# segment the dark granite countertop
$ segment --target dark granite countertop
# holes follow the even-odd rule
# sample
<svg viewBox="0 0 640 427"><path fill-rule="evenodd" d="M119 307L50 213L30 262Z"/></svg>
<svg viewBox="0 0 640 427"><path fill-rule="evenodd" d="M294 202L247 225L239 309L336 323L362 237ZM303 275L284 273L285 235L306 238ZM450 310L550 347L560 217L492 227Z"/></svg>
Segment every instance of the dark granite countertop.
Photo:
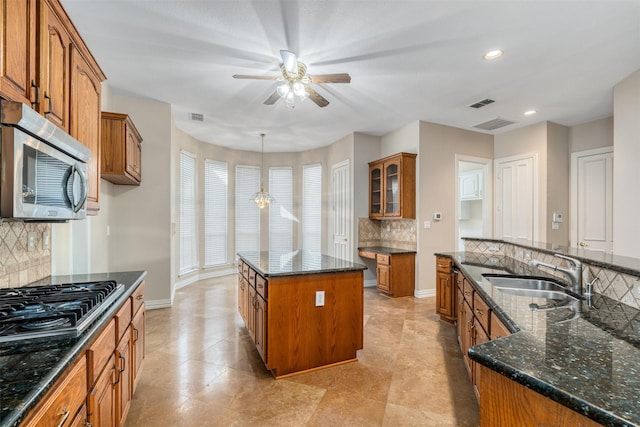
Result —
<svg viewBox="0 0 640 427"><path fill-rule="evenodd" d="M78 337L58 337L33 339L0 343L0 427L17 426L29 412L46 394L50 388L67 368L71 366L108 319L114 315L118 308L129 296L146 275L145 271L60 276L52 276L33 284L45 284L76 283L111 280L125 285L125 290L111 306L104 307L104 311L87 330Z"/></svg>
<svg viewBox="0 0 640 427"><path fill-rule="evenodd" d="M358 250L368 251L371 252L390 255L399 254L417 254L416 250L402 249L394 248L383 246L372 246L370 247L365 246L361 247L358 247Z"/></svg>
<svg viewBox="0 0 640 427"><path fill-rule="evenodd" d="M543 305L549 301L544 299L511 295L497 289L481 274L530 274L529 267L511 258L484 254L459 252L435 254L450 257L483 297L512 334L471 348L468 353L472 359L553 400L604 425L615 426L640 426L640 310L598 294L588 300L576 301L564 307L544 311L531 309L529 304ZM535 275L541 276L539 269Z"/></svg>
<svg viewBox="0 0 640 427"><path fill-rule="evenodd" d="M246 252L238 253L239 258L246 262L263 277L271 277L313 274L364 270L368 267L364 265L336 258L318 252L304 251L300 250L298 251L274 251Z"/></svg>

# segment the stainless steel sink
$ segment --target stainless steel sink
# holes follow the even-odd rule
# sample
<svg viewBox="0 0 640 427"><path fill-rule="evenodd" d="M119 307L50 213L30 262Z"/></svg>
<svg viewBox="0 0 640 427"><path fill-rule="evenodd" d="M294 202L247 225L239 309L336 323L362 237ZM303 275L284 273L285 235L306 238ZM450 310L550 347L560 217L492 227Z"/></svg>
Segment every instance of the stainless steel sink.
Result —
<svg viewBox="0 0 640 427"><path fill-rule="evenodd" d="M542 278L523 276L493 275L485 273L484 277L493 285L496 290L512 295L565 301L570 300L576 301L578 299L567 293L564 286L551 280Z"/></svg>

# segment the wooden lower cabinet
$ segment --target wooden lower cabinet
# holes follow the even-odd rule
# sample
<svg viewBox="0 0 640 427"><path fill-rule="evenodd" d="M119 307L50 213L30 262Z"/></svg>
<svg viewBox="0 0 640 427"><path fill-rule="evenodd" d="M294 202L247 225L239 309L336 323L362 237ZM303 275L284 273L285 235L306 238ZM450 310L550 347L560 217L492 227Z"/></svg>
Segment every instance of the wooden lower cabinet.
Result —
<svg viewBox="0 0 640 427"><path fill-rule="evenodd" d="M87 408L85 403L80 409L76 415L72 420L69 425L69 427L89 427L88 425L87 414Z"/></svg>
<svg viewBox="0 0 640 427"><path fill-rule="evenodd" d="M84 425L84 419L82 411L85 403L87 388L86 365L86 358L80 357L69 370L58 382L52 389L52 391L36 408L32 413L21 425L29 427L42 426L67 426ZM76 424L80 418L83 424Z"/></svg>
<svg viewBox="0 0 640 427"><path fill-rule="evenodd" d="M132 387L131 396L133 397L140 379L145 359L145 319L146 313L145 306L143 303L142 305L132 319L132 354L133 352L132 361L133 366L132 369Z"/></svg>
<svg viewBox="0 0 640 427"><path fill-rule="evenodd" d="M117 425L123 427L130 408L132 396L132 351L132 336L131 327L129 327L122 338L116 349L115 355L116 359L117 378L116 387L116 403Z"/></svg>
<svg viewBox="0 0 640 427"><path fill-rule="evenodd" d="M392 255L382 254L377 254L377 288L382 292L394 298L408 296L413 296L415 292L415 253L401 253Z"/></svg>
<svg viewBox="0 0 640 427"><path fill-rule="evenodd" d="M490 398L480 400L480 427L489 427L536 426L593 427L602 425L594 421L488 368L480 365L479 369L481 373L480 392L481 396L490 396Z"/></svg>
<svg viewBox="0 0 640 427"><path fill-rule="evenodd" d="M97 380L91 389L88 396L88 422L94 427L112 427L117 426L117 401L116 390L118 373L115 361L115 355L112 354Z"/></svg>
<svg viewBox="0 0 640 427"><path fill-rule="evenodd" d="M436 310L442 320L449 322L455 321L456 317L456 311L457 307L456 300L457 287L455 282L459 276L453 272L451 259L446 257L436 257Z"/></svg>

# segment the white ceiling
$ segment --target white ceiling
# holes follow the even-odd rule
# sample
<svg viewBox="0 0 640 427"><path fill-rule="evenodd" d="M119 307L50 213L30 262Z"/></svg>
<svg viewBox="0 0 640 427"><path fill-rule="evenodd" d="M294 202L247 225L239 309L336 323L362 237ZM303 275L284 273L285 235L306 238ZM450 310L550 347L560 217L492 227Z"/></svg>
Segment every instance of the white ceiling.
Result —
<svg viewBox="0 0 640 427"><path fill-rule="evenodd" d="M518 122L494 132L507 131L546 120L569 126L613 115L612 87L640 67L640 1L489 1L315 0L295 1L253 0L202 1L186 0L61 0L65 8L104 71L114 91L170 103L177 126L198 139L221 146L260 151L259 133L265 132L265 152L301 151L329 144L354 131L380 136L418 119L472 130L474 125L497 117ZM233 74L279 75L280 49L293 50L311 74L350 73L352 83L316 85L315 89L331 103L323 109L308 100L291 111L281 100L269 107L262 103L277 87L274 81L232 79ZM494 62L483 61L482 54L493 49L502 49L506 53ZM497 101L477 111L467 106L486 97ZM203 123L189 121L189 112L205 114ZM533 108L539 114L525 118L522 113Z"/></svg>

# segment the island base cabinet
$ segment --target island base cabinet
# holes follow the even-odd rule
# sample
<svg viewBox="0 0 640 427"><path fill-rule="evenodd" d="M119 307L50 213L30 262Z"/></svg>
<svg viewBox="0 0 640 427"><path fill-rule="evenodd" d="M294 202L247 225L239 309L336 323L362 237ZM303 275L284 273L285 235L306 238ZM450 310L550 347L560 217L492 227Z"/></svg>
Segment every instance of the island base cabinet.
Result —
<svg viewBox="0 0 640 427"><path fill-rule="evenodd" d="M479 366L481 372L479 385L480 389L480 427L542 426L587 427L601 426L600 424L500 374L483 366Z"/></svg>

